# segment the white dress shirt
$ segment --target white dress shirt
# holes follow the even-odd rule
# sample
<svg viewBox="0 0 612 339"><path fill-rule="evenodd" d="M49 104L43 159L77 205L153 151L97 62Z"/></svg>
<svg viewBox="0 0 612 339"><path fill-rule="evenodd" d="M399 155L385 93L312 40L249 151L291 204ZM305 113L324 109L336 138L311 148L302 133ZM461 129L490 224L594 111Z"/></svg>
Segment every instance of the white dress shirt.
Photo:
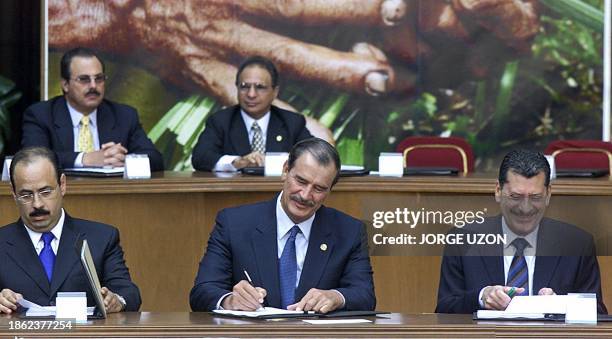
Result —
<svg viewBox="0 0 612 339"><path fill-rule="evenodd" d="M60 218L57 223L55 227L50 231L55 237L51 242L51 246L53 251L55 255L57 255L65 218L65 213L62 208ZM29 235L38 256L44 247L44 242L42 238L42 233L34 231L25 225L24 226Z"/></svg>
<svg viewBox="0 0 612 339"><path fill-rule="evenodd" d="M249 144L250 144L253 138L253 132L251 129L253 122L257 121L257 123L261 129L262 133L262 140L264 145L266 145L267 135L267 131L270 119L270 113L269 111L262 117L258 120L254 119L241 109L241 116L245 124L248 136ZM223 155L217 162L212 170L217 171L234 171L238 170L231 164L235 159L239 157L238 155Z"/></svg>
<svg viewBox="0 0 612 339"><path fill-rule="evenodd" d="M534 230L523 238L530 244L525 248L523 253L527 264L528 274L528 295L534 295L533 286L533 278L535 270L536 250L539 226L538 224ZM503 248L504 258L504 282L507 281L509 270L516 251L516 249L512 244L513 241L520 236L515 233L508 227L504 217L502 215L502 233L507 236L507 241ZM480 307L485 307L482 298L485 287L479 292L479 301ZM536 290L535 294L537 294Z"/></svg>

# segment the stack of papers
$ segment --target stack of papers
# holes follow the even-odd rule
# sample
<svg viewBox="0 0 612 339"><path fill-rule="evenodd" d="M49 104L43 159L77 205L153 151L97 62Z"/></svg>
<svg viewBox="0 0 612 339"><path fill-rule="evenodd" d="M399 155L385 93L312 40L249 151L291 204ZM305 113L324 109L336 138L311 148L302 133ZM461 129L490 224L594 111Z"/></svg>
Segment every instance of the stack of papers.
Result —
<svg viewBox="0 0 612 339"><path fill-rule="evenodd" d="M41 306L26 299L19 299L18 304L27 309L25 316L28 317L55 317L56 313L56 306ZM87 315L93 315L94 307L87 307Z"/></svg>
<svg viewBox="0 0 612 339"><path fill-rule="evenodd" d="M279 318L286 317L309 316L314 316L316 312L310 311L294 311L282 309L271 307L266 307L255 311L245 311L223 310L213 310L213 313L221 315L241 317L254 318Z"/></svg>

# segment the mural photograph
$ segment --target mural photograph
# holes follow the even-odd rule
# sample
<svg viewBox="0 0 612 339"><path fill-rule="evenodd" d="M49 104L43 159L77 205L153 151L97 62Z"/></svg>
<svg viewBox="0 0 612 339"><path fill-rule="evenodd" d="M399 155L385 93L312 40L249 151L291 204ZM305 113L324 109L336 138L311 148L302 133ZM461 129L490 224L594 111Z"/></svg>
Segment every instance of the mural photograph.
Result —
<svg viewBox="0 0 612 339"><path fill-rule="evenodd" d="M560 139L602 139L602 112L604 0L338 0L280 1L192 0L156 1L48 0L46 33L48 38L48 99L61 94L58 62L63 52L76 46L88 47L98 51L106 62L106 97L136 107L145 130L164 156L167 170L191 170L191 153L209 115L223 107L238 103L235 77L238 64L248 56L260 55L271 59L279 69L281 77L279 96L274 105L304 114L311 134L335 141L343 162L376 170L378 153L392 151L407 136L458 136L466 139L474 148L477 171L494 171L500 159L509 149L521 146L543 150L550 141Z"/></svg>

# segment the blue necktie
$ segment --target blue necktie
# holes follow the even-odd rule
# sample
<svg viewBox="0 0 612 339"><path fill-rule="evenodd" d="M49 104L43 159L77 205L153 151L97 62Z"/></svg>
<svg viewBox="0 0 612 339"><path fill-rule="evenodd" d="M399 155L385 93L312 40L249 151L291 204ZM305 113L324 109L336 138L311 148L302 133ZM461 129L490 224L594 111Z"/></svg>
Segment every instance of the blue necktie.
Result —
<svg viewBox="0 0 612 339"><path fill-rule="evenodd" d="M50 232L46 232L42 234L42 239L44 243L44 246L42 250L39 255L39 258L43 266L49 281L51 281L55 259L56 257L51 246L51 242L54 238L54 235Z"/></svg>
<svg viewBox="0 0 612 339"><path fill-rule="evenodd" d="M529 246L529 243L523 238L517 238L511 243L516 249L516 251L509 269L507 281L506 286L513 286L519 288L525 288L524 292L516 295L529 295L528 277L528 273L527 264L523 253L525 248Z"/></svg>
<svg viewBox="0 0 612 339"><path fill-rule="evenodd" d="M279 261L279 274L281 298L281 308L286 309L288 305L295 303L295 294L297 274L297 265L295 243L296 236L300 232L300 228L296 225L289 230L290 235L285 245Z"/></svg>

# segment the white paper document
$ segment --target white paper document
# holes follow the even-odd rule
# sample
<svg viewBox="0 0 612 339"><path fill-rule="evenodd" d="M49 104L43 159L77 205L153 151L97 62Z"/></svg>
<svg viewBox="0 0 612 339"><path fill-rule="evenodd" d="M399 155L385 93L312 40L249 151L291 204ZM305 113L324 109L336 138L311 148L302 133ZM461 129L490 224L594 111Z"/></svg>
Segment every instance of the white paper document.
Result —
<svg viewBox="0 0 612 339"><path fill-rule="evenodd" d="M480 319L531 319L538 320L546 318L544 313L514 313L505 311L493 310L477 310L477 317L480 321Z"/></svg>
<svg viewBox="0 0 612 339"><path fill-rule="evenodd" d="M567 305L571 296L565 295L536 295L532 296L517 296L513 297L505 312L510 313L533 313L556 314L566 314L567 310Z"/></svg>
<svg viewBox="0 0 612 339"><path fill-rule="evenodd" d="M41 306L26 299L19 299L18 304L27 309L26 313L26 317L54 317L56 314L56 306ZM93 315L94 307L87 307L87 315Z"/></svg>
<svg viewBox="0 0 612 339"><path fill-rule="evenodd" d="M371 320L363 319L306 319L302 321L311 324L323 325L326 324L352 324L365 323L369 323L373 322Z"/></svg>
<svg viewBox="0 0 612 339"><path fill-rule="evenodd" d="M284 315L312 314L315 312L310 313L302 311L294 311L282 309L271 307L266 307L256 311L245 311L223 310L213 310L213 313L217 314L234 316L243 317L258 318L262 317L277 316L281 317Z"/></svg>
<svg viewBox="0 0 612 339"><path fill-rule="evenodd" d="M124 171L124 167L110 167L112 168L106 167L84 167L80 168L66 168L65 171L76 172L90 173L111 174L116 174L121 173L121 175Z"/></svg>

